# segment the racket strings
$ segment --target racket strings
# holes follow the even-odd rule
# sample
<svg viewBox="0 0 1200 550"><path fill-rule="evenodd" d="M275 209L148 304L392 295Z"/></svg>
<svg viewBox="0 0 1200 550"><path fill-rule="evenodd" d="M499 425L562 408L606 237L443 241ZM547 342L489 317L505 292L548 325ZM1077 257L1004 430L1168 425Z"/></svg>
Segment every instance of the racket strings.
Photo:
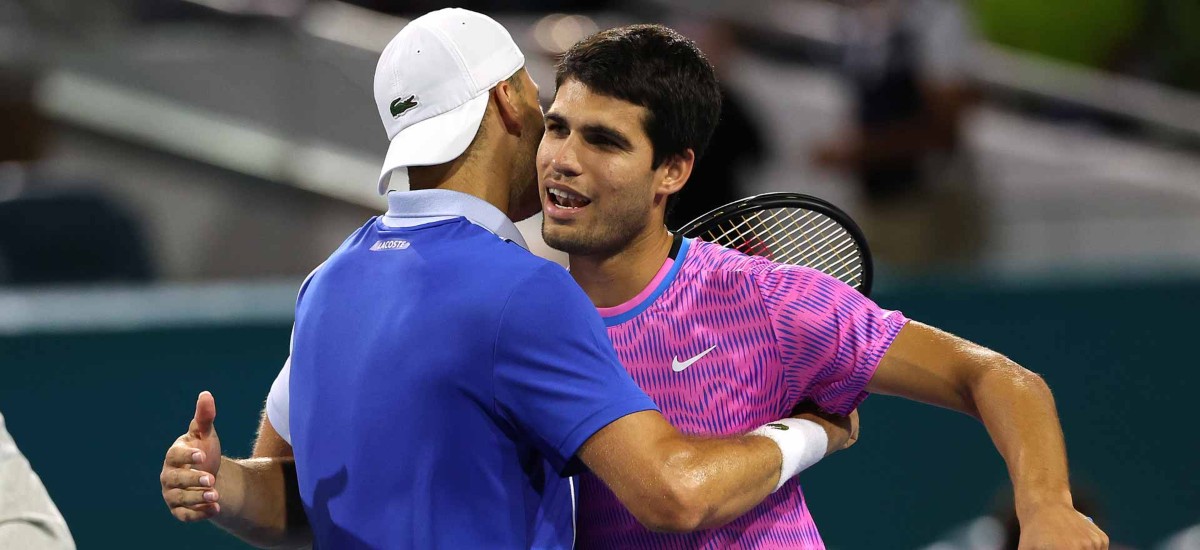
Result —
<svg viewBox="0 0 1200 550"><path fill-rule="evenodd" d="M777 213L776 217L780 230L789 226L795 226L793 230L785 233L784 238L793 239L784 249L793 253L780 255L781 261L809 266L827 273L855 286L861 283L861 272L862 268L856 243L848 232L834 220L826 216L811 211L792 209L783 220ZM803 246L798 242L803 239ZM797 217L801 221L794 221Z"/></svg>
<svg viewBox="0 0 1200 550"><path fill-rule="evenodd" d="M800 216L804 221L785 236L793 238L796 233L805 241L806 247L791 247L795 253L788 256L781 256L781 261L815 267L847 282L854 281L853 277L860 266L854 262L858 253L856 243L844 229L835 220L811 211L801 211ZM787 227L787 222L778 222L781 228Z"/></svg>
<svg viewBox="0 0 1200 550"><path fill-rule="evenodd" d="M760 210L722 222L701 237L706 240L750 254L762 256L777 262L805 266L822 271L856 288L860 288L863 281L863 266L861 252L851 234L835 220L823 214L808 209L784 207Z"/></svg>
<svg viewBox="0 0 1200 550"><path fill-rule="evenodd" d="M789 256L781 256L781 260L790 263L802 263L806 266L810 263L826 265L833 263L832 258L827 257L832 254L841 260L842 266L847 266L847 260L842 257L841 249L835 249L830 241L841 236L840 226L830 218L823 217L824 222L815 221L812 212L806 211L801 215L803 221L794 225L790 232L786 229L788 222L779 220L779 209L772 211L768 219L772 222L774 231L785 231L781 238L794 239L799 238L804 240L805 247L791 247L793 254ZM814 240L814 235L819 236L819 239ZM853 245L852 239L849 244Z"/></svg>

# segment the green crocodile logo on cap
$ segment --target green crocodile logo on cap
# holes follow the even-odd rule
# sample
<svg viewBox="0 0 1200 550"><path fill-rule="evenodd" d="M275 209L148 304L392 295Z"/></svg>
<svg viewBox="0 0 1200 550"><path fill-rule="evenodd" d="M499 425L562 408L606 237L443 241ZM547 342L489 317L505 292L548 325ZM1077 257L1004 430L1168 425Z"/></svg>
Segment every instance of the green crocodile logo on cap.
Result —
<svg viewBox="0 0 1200 550"><path fill-rule="evenodd" d="M390 105L390 111L393 117L397 118L409 110L417 106L417 103L415 95L411 95L407 98L398 98L392 101Z"/></svg>
<svg viewBox="0 0 1200 550"><path fill-rule="evenodd" d="M779 423L771 423L766 425L767 426L778 430L785 431L790 428L785 424Z"/></svg>

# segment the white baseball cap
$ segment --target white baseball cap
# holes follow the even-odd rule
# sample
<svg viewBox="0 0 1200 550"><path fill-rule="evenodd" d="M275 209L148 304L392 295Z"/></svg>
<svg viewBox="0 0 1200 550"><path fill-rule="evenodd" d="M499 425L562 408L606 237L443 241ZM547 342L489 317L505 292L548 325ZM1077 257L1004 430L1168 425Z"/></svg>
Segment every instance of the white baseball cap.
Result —
<svg viewBox="0 0 1200 550"><path fill-rule="evenodd" d="M448 8L428 13L410 22L395 36L382 53L375 74L374 93L378 111L391 143L379 179L379 194L387 193L393 170L408 176L406 167L436 165L451 161L463 153L471 143L479 129L488 103L488 93L495 85L516 73L525 63L524 56L505 29L493 19L479 13L457 8Z"/></svg>

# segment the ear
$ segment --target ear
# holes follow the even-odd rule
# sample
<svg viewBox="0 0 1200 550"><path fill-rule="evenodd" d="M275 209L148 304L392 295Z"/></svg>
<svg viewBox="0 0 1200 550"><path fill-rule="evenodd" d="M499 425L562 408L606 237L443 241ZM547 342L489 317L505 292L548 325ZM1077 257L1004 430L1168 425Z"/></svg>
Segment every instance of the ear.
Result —
<svg viewBox="0 0 1200 550"><path fill-rule="evenodd" d="M684 152L665 159L658 170L663 172L663 177L655 189L656 193L664 196L676 193L684 187L689 178L695 163L695 152L691 149L686 149Z"/></svg>
<svg viewBox="0 0 1200 550"><path fill-rule="evenodd" d="M496 105L500 122L508 133L516 136L520 136L524 126L521 115L517 90L509 81L501 81L491 90L492 98Z"/></svg>

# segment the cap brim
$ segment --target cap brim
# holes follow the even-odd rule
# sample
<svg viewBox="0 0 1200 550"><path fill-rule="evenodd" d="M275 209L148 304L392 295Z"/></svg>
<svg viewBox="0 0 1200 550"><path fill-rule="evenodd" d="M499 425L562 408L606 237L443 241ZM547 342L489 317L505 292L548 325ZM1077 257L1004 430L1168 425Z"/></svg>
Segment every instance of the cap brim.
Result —
<svg viewBox="0 0 1200 550"><path fill-rule="evenodd" d="M379 179L379 194L385 194L389 187L391 172L399 168L436 165L451 161L461 155L471 143L478 132L489 100L489 93L485 92L452 110L412 125L399 132L390 144Z"/></svg>

